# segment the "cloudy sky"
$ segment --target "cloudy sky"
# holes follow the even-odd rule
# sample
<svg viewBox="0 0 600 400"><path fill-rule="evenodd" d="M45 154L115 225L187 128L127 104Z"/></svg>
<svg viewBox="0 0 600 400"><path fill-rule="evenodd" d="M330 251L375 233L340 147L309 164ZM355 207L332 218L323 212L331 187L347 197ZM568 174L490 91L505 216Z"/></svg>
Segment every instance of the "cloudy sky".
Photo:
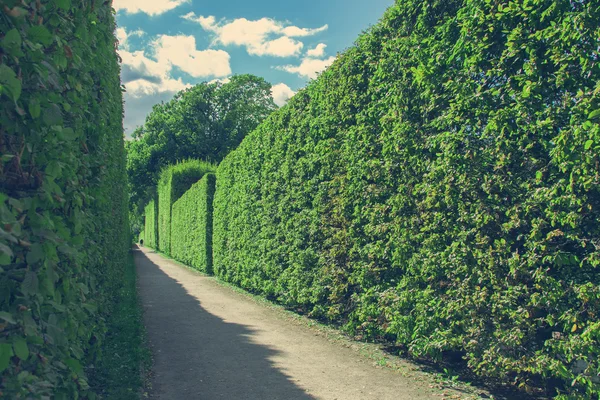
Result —
<svg viewBox="0 0 600 400"><path fill-rule="evenodd" d="M376 23L394 0L310 0L292 1L270 0L115 0L113 5L117 12L119 51L122 61L122 80L127 90L125 97L125 127L128 137L136 126L141 125L154 104L170 100L178 91L204 81L223 80L234 74L250 73L263 77L272 84L275 102L281 105L334 60L336 54L351 46L361 31Z"/></svg>

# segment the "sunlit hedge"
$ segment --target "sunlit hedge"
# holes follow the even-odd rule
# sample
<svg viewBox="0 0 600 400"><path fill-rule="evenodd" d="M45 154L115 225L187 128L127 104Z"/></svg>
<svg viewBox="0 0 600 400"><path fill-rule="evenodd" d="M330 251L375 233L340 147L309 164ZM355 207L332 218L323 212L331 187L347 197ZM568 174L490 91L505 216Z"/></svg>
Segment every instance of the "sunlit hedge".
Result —
<svg viewBox="0 0 600 400"><path fill-rule="evenodd" d="M111 2L29 1L3 0L0 15L0 398L46 398L61 399L92 398L85 371L98 359L105 331L102 315L110 310L111 301L122 280L130 241L129 237L122 119L123 115L122 96L114 33L115 25Z"/></svg>
<svg viewBox="0 0 600 400"><path fill-rule="evenodd" d="M152 200L145 208L145 216L144 239L144 246L151 247L149 248L157 249L158 243L158 204L156 200Z"/></svg>
<svg viewBox="0 0 600 400"><path fill-rule="evenodd" d="M158 249L167 255L171 255L171 229L172 205L178 199L195 183L199 181L206 173L214 171L214 166L207 162L196 160L190 160L165 168L161 173L158 186Z"/></svg>
<svg viewBox="0 0 600 400"><path fill-rule="evenodd" d="M213 199L215 187L215 175L211 173L204 176L199 182L195 184L178 200L174 204L172 208L171 245L171 252L173 258L206 273L212 273L212 249Z"/></svg>
<svg viewBox="0 0 600 400"><path fill-rule="evenodd" d="M586 398L597 397L600 390L600 89L600 5L594 1L427 1L405 0L390 8L381 22L368 31L325 72L252 133L218 167L214 215L214 271L219 277L319 317L343 323L348 330L367 338L386 338L418 357L441 358L445 353L462 354L476 373L513 382L524 388L538 383L558 384L558 392Z"/></svg>

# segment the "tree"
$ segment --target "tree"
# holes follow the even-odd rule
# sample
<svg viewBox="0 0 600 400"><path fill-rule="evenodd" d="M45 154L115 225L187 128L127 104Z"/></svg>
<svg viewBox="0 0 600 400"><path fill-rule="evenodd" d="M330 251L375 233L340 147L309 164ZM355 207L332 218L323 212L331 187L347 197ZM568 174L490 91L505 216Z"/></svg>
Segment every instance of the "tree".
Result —
<svg viewBox="0 0 600 400"><path fill-rule="evenodd" d="M130 188L132 216L140 216L144 206L155 193L159 173L164 167L186 159L200 159L218 163L232 150L273 111L277 108L272 99L271 85L262 78L251 75L236 75L227 83L203 83L178 93L170 102L155 105L146 119L145 124L133 133L133 139L127 143L127 169ZM132 218L133 225L136 219Z"/></svg>

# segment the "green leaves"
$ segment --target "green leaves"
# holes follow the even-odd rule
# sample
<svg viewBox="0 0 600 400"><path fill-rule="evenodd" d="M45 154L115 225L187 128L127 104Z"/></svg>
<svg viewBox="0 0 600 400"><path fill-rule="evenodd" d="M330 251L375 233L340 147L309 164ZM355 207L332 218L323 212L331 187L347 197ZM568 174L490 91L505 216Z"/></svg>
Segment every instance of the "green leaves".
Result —
<svg viewBox="0 0 600 400"><path fill-rule="evenodd" d="M31 246L31 248L28 252L26 258L27 263L31 265L35 264L44 259L44 252L43 247L41 243L36 243Z"/></svg>
<svg viewBox="0 0 600 400"><path fill-rule="evenodd" d="M62 112L57 104L51 104L44 110L43 119L44 123L49 126L62 124L63 120Z"/></svg>
<svg viewBox="0 0 600 400"><path fill-rule="evenodd" d="M114 36L115 24L110 2L79 2L76 6L69 0L53 0L23 3L27 9L15 6L18 2L9 0L0 12L0 146L0 287L0 346L1 398L94 398L86 379L81 358L96 364L105 329L102 315L114 300L120 284L129 244L125 160L122 124L122 95Z"/></svg>
<svg viewBox="0 0 600 400"><path fill-rule="evenodd" d="M597 8L580 3L504 2L490 13L490 1L422 2L410 0L396 3L377 26L365 34L323 74L255 130L219 164L214 205L214 271L219 278L274 299L291 308L344 325L350 333L372 340L387 340L405 347L415 357L438 359L446 352L459 352L475 373L521 384L541 376L541 384L558 381L565 398L598 398L600 385L595 374L600 368L600 252L597 244L600 237L600 165L598 161L600 105ZM186 223L174 219L178 231Z"/></svg>
<svg viewBox="0 0 600 400"><path fill-rule="evenodd" d="M0 319L4 321L12 324L16 324L16 322L10 313L2 311L1 313L0 311Z"/></svg>
<svg viewBox="0 0 600 400"><path fill-rule="evenodd" d="M54 0L54 1L58 8L62 9L63 10L67 10L70 8L71 4L71 0Z"/></svg>
<svg viewBox="0 0 600 400"><path fill-rule="evenodd" d="M19 99L21 94L22 88L22 83L17 77L16 73L8 66L4 64L0 64L0 93L5 94L15 102Z"/></svg>
<svg viewBox="0 0 600 400"><path fill-rule="evenodd" d="M172 222L172 206L190 187L208 173L213 172L215 167L211 164L200 160L190 160L171 166L162 171L157 191L158 191L158 249L171 256L172 232L171 226Z"/></svg>
<svg viewBox="0 0 600 400"><path fill-rule="evenodd" d="M29 357L30 352L26 341L24 338L17 338L13 344L14 353L17 357L23 361L27 361Z"/></svg>
<svg viewBox="0 0 600 400"><path fill-rule="evenodd" d="M32 296L38 294L39 290L39 283L38 278L36 273L32 271L26 271L25 277L21 286L21 290L23 294Z"/></svg>
<svg viewBox="0 0 600 400"><path fill-rule="evenodd" d="M28 109L30 114L32 118L36 119L37 117L38 119L41 114L41 109L40 102L37 100L31 100L28 105Z"/></svg>
<svg viewBox="0 0 600 400"><path fill-rule="evenodd" d="M27 38L34 43L38 43L48 47L53 41L52 35L45 26L41 25L33 25L28 29L27 34Z"/></svg>
<svg viewBox="0 0 600 400"><path fill-rule="evenodd" d="M72 358L68 358L64 363L69 367L71 371L80 376L83 372L83 368L81 364L78 360Z"/></svg>
<svg viewBox="0 0 600 400"><path fill-rule="evenodd" d="M589 120L594 120L600 118L600 109L598 109L591 112L588 117Z"/></svg>
<svg viewBox="0 0 600 400"><path fill-rule="evenodd" d="M128 177L132 191L132 209L141 214L142 209L151 199L155 192L161 170L182 160L194 159L218 162L237 146L244 137L277 108L273 101L271 93L271 85L262 78L251 75L236 75L226 84L217 83L213 84L203 83L178 94L173 100L165 104L157 104L147 117L143 128L133 134L138 139L127 142L128 164Z"/></svg>
<svg viewBox="0 0 600 400"><path fill-rule="evenodd" d="M10 360L11 358L14 354L11 345L6 343L0 343L0 372L2 372L7 369L10 364Z"/></svg>
<svg viewBox="0 0 600 400"><path fill-rule="evenodd" d="M173 204L171 219L171 254L173 258L205 273L212 273L212 231L213 199L215 187L215 175L208 172L199 182L195 184ZM150 221L147 215L146 221Z"/></svg>
<svg viewBox="0 0 600 400"><path fill-rule="evenodd" d="M2 46L5 52L9 55L15 57L22 57L24 54L21 48L22 44L22 40L21 36L19 32L16 28L14 28L7 32L2 42Z"/></svg>

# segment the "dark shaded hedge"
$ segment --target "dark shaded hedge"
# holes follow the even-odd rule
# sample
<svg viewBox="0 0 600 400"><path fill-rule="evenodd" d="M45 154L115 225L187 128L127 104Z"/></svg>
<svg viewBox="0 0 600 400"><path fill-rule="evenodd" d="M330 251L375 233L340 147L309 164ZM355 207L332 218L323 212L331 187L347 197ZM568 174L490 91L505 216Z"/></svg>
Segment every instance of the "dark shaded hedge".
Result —
<svg viewBox="0 0 600 400"><path fill-rule="evenodd" d="M481 375L502 378L525 388L535 381L559 383L559 392L590 399L600 394L600 151L599 1L563 1L405 0L391 7L379 24L366 33L324 73L252 133L218 166L214 216L214 269L218 277L320 317L344 324L351 331L368 338L383 337L407 349L413 356L438 358L447 352L462 354L472 369Z"/></svg>
<svg viewBox="0 0 600 400"><path fill-rule="evenodd" d="M215 188L215 176L212 172L204 176L200 181L195 184L178 200L173 205L172 210L171 243L171 252L173 258L206 273L212 273L212 237L213 215L213 200Z"/></svg>
<svg viewBox="0 0 600 400"><path fill-rule="evenodd" d="M144 245L151 248L156 249L158 248L158 200L151 200L145 208L145 214L144 237Z"/></svg>
<svg viewBox="0 0 600 400"><path fill-rule="evenodd" d="M60 399L93 398L86 375L86 367L98 360L106 328L102 317L108 312L126 267L129 243L125 166L122 120L123 109L114 31L115 25L111 2L99 1L72 2L67 0L45 1L21 0L3 0L0 16L0 397L9 399L26 398L47 398Z"/></svg>
<svg viewBox="0 0 600 400"><path fill-rule="evenodd" d="M160 177L158 187L158 249L162 252L168 255L172 255L171 250L171 228L172 206L176 200L180 198L193 184L197 182L208 172L214 172L215 168L211 163L198 160L188 160L168 167L163 170Z"/></svg>

